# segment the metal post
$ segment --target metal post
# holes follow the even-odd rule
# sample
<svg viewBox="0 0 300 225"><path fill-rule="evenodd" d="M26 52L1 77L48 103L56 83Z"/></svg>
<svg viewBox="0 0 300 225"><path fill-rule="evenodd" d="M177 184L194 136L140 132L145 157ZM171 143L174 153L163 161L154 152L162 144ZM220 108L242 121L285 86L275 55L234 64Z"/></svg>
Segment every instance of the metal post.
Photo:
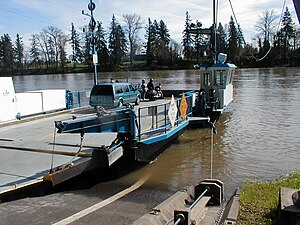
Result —
<svg viewBox="0 0 300 225"><path fill-rule="evenodd" d="M213 40L213 56L214 64L216 64L217 58L217 54L216 52L217 48L216 44L217 45L216 41L217 37L216 26L217 21L216 20L216 0L213 0L213 34L212 32Z"/></svg>
<svg viewBox="0 0 300 225"><path fill-rule="evenodd" d="M165 104L164 107L164 115L165 113L164 118L165 116L164 121L165 119L164 123L165 121L164 127L165 125L165 134L167 131L167 104Z"/></svg>
<svg viewBox="0 0 300 225"><path fill-rule="evenodd" d="M192 210L195 206L201 199L209 189L207 187L202 193L193 203L189 208L189 210Z"/></svg>
<svg viewBox="0 0 300 225"><path fill-rule="evenodd" d="M77 94L78 102L78 107L81 107L80 92L78 90Z"/></svg>
<svg viewBox="0 0 300 225"><path fill-rule="evenodd" d="M177 224L181 223L182 219L181 217L179 218L178 218L176 222L175 221L174 225L179 225Z"/></svg>
<svg viewBox="0 0 300 225"><path fill-rule="evenodd" d="M211 128L211 141L210 156L210 177L212 180L213 174L213 128Z"/></svg>
<svg viewBox="0 0 300 225"><path fill-rule="evenodd" d="M154 116L154 107L156 106L151 106L151 119L152 123L151 130L155 129L154 128L154 124L155 122L154 119L155 121Z"/></svg>
<svg viewBox="0 0 300 225"><path fill-rule="evenodd" d="M139 125L138 123L138 129L139 141L141 141L141 108L139 108L138 111L138 121Z"/></svg>
<svg viewBox="0 0 300 225"><path fill-rule="evenodd" d="M179 112L180 114L179 110L177 110L176 120L176 124L178 127L179 121L179 115L180 117ZM179 109L179 100L176 100L176 103L177 109Z"/></svg>
<svg viewBox="0 0 300 225"><path fill-rule="evenodd" d="M156 122L156 130L158 127L158 109L157 108L159 107L155 106Z"/></svg>
<svg viewBox="0 0 300 225"><path fill-rule="evenodd" d="M98 63L96 47L96 35L94 31L94 29L92 30L93 38L92 42L93 48L93 55L94 71L94 85L98 84L97 83L97 63ZM93 15L93 11L95 8L95 3L92 2L92 0L90 0L89 8L91 12L91 20L95 21Z"/></svg>
<svg viewBox="0 0 300 225"><path fill-rule="evenodd" d="M94 68L94 85L98 84L97 83L97 71L98 57L96 47L96 35L94 31L95 30L96 22L93 15L93 10L94 10L96 6L94 2L91 0L90 1L89 5L88 3L88 8L90 11L90 15L85 13L84 14L84 10L82 10L82 14L87 16L91 17L91 19L89 23L89 29L92 35L92 39L91 41L92 47L92 52Z"/></svg>

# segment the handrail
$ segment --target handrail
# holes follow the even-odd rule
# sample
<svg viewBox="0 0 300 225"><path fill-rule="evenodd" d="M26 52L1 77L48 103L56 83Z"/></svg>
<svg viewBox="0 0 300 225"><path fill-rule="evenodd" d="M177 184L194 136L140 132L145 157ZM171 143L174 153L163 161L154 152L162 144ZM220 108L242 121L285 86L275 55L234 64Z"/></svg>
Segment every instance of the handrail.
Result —
<svg viewBox="0 0 300 225"><path fill-rule="evenodd" d="M72 91L74 92L68 91L66 93L66 105L67 109L72 109L80 107L89 105L89 98L91 91L89 90L81 90L79 91Z"/></svg>
<svg viewBox="0 0 300 225"><path fill-rule="evenodd" d="M165 133L172 128L172 126L168 116L168 112L170 104L170 102L164 102L166 103L155 104L139 107L137 114L137 121L138 125L137 134L138 140L141 141L148 138L151 133L151 137ZM192 114L193 100L193 95L194 91L185 92L185 96L188 104L186 115L186 119ZM180 108L181 101L182 97L179 97L175 99L178 110L174 126L179 126L184 120L181 115ZM151 124L142 124L142 116L151 116Z"/></svg>

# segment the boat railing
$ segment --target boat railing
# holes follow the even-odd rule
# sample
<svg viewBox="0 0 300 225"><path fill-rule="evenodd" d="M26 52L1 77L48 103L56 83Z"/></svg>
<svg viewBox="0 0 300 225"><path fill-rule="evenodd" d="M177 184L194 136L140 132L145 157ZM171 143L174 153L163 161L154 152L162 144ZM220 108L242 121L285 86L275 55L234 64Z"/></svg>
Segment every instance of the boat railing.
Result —
<svg viewBox="0 0 300 225"><path fill-rule="evenodd" d="M182 117L182 113L180 109L182 102L182 94L177 98L175 100L177 108L177 113L175 121L174 126L172 126L171 121L168 115L169 109L170 109L171 101L166 103L156 104L146 106L138 108L137 117L137 124L138 132L137 136L139 141L155 136L165 134L169 131L174 127L178 127L183 121L187 120L192 113L193 101L193 91L185 93L186 102L187 104L185 114L186 112L185 118Z"/></svg>
<svg viewBox="0 0 300 225"><path fill-rule="evenodd" d="M82 90L78 91L67 91L66 94L66 105L67 109L72 109L81 107L90 105L89 104L89 100L91 91L89 90Z"/></svg>

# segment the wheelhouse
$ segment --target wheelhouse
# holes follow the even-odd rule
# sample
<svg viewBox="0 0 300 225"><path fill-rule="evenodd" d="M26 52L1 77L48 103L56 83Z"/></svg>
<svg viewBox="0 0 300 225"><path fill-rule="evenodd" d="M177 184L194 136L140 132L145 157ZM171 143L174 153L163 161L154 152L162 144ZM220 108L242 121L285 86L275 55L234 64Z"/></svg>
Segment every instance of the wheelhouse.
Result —
<svg viewBox="0 0 300 225"><path fill-rule="evenodd" d="M201 79L200 80L201 83L200 88L200 92L203 91L207 97L206 101L207 101L209 107L210 107L209 103L213 100L215 109L222 109L226 107L233 99L233 80L234 72L236 67L234 64L226 63L218 63L216 64L203 64L199 66Z"/></svg>

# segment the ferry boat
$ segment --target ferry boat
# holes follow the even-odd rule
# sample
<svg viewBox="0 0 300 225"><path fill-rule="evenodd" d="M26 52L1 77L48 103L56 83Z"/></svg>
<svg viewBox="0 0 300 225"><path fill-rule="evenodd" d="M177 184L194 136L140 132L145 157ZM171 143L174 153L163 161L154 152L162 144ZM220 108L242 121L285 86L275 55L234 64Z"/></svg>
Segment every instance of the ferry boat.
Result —
<svg viewBox="0 0 300 225"><path fill-rule="evenodd" d="M230 63L225 63L227 57L226 54L219 53L217 62L210 64L201 64L196 66L200 71L200 89L197 96L195 104L194 113L192 114L199 116L209 116L211 121L215 121L228 105L230 103L233 101L233 79L236 66Z"/></svg>

